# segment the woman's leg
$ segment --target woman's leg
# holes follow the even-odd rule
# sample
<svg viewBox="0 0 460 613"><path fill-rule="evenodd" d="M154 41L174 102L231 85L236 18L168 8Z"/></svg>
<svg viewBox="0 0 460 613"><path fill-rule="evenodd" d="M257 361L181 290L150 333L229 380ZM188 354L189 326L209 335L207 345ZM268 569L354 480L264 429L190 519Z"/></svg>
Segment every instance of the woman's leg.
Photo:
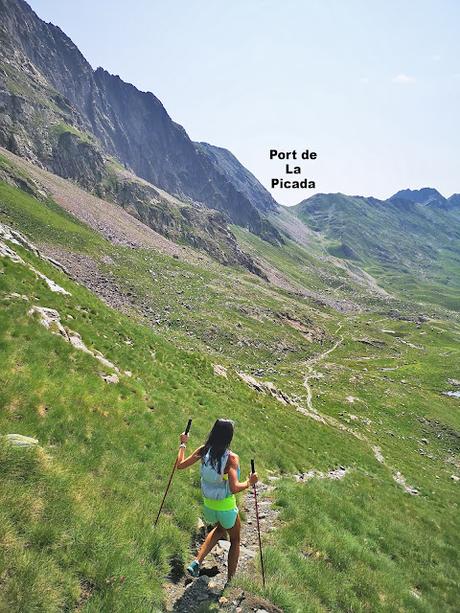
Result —
<svg viewBox="0 0 460 613"><path fill-rule="evenodd" d="M218 541L224 539L226 535L226 530L218 523L208 534L200 549L196 559L197 559L200 565L206 556L212 549L216 545Z"/></svg>
<svg viewBox="0 0 460 613"><path fill-rule="evenodd" d="M231 529L228 529L228 532L230 539L231 544L228 556L228 581L230 581L235 574L238 562L240 550L240 533L241 527L239 514L234 525Z"/></svg>

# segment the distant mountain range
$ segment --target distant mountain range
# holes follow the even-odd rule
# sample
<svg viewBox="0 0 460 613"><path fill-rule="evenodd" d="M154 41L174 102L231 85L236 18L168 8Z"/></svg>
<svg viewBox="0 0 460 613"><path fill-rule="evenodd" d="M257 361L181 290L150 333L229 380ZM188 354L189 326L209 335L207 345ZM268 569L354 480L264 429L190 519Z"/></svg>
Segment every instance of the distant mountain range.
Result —
<svg viewBox="0 0 460 613"><path fill-rule="evenodd" d="M460 286L460 194L455 194L446 200L436 189L425 188L420 190L402 190L384 202L373 197L349 196L341 194L317 194L290 209L296 216L313 230L321 233L327 240L327 249L331 255L349 260L363 267L377 278L391 285L396 283L407 290L410 284L424 285L428 283L446 295L453 289L452 307L459 309L458 291Z"/></svg>
<svg viewBox="0 0 460 613"><path fill-rule="evenodd" d="M415 190L407 189L401 190L388 199L391 201L407 201L430 206L440 206L446 209L460 205L460 194L453 194L450 198L446 198L440 194L440 192L433 188L426 187L421 189Z"/></svg>

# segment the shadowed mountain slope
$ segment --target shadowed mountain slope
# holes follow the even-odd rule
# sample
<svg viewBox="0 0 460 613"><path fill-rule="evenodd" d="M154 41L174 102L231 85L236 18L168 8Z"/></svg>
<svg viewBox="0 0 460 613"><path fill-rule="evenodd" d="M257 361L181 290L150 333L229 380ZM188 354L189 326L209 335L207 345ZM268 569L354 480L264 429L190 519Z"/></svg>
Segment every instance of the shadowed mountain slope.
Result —
<svg viewBox="0 0 460 613"><path fill-rule="evenodd" d="M251 183L242 187L240 179L233 181L233 177L204 151L193 143L180 125L172 121L160 101L151 92L143 92L100 68L94 71L73 42L56 26L42 22L23 0L0 0L2 52L1 62L3 70L0 99L5 117L0 126L0 143L14 152L39 161L53 171L66 176L55 155L50 165L50 141L46 127L53 115L65 115L76 130L93 135L98 143L91 143L91 136L86 138L87 143L68 155L66 162L81 155L92 156L91 165L93 177L87 178L85 187L102 176L100 153L92 150L91 144L96 145L107 155L112 155L139 176L182 199L190 200L220 211L230 220L273 242L282 242L281 234L260 214L262 188L251 175ZM34 112L30 105L41 99L47 119L34 124L25 134L15 127L16 123L24 124ZM35 134L35 142L29 142L30 130Z"/></svg>
<svg viewBox="0 0 460 613"><path fill-rule="evenodd" d="M251 172L246 169L232 153L226 149L202 142L195 143L196 148L201 152L207 155L217 170L222 173L255 205L258 210L267 213L279 211L279 206L270 193L257 179Z"/></svg>

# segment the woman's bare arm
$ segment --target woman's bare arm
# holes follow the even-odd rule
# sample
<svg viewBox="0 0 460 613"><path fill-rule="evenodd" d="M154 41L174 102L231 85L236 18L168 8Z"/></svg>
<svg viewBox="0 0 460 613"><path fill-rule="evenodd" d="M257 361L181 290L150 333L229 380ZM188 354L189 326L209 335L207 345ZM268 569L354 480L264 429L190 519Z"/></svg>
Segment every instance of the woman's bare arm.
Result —
<svg viewBox="0 0 460 613"><path fill-rule="evenodd" d="M202 446L196 449L189 457L185 458L185 447L181 446L179 449L176 464L176 469L181 470L187 468L197 462L201 457L201 452Z"/></svg>
<svg viewBox="0 0 460 613"><path fill-rule="evenodd" d="M238 473L239 459L236 454L232 454L229 458L228 462L229 462L228 476L230 491L235 494L244 490L258 482L258 478L256 473L251 474L246 481L242 482L238 481Z"/></svg>

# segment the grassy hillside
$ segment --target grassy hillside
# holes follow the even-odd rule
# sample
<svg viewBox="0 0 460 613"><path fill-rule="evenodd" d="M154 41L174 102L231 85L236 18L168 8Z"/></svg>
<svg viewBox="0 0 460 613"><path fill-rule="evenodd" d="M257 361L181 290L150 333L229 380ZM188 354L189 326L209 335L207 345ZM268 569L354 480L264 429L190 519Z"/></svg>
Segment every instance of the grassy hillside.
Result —
<svg viewBox="0 0 460 613"><path fill-rule="evenodd" d="M155 532L151 526L174 458L178 435L190 415L194 418L192 441L198 445L217 415L236 419L236 448L245 470L254 455L263 481L275 475L273 499L280 512L278 528L266 538L267 590L263 592L257 573L237 576L236 583L252 593L262 594L287 611L455 611L459 577L458 502L459 434L458 400L441 395L452 387L447 378L460 379L459 324L454 320L419 320L413 312L405 319L392 313L387 303L361 295L370 310L343 313L318 301L266 283L256 277L203 260L190 263L152 250L115 246L47 199L41 201L3 183L0 188L0 220L26 233L41 248L87 258L134 301L121 304L125 314L112 309L58 269L21 246L8 243L26 264L0 256L0 433L33 436L40 442L34 448L16 448L0 437L0 610L17 612L42 611L160 611L163 607L163 589L171 564L188 560L200 507L197 470L176 475L163 519ZM335 269L318 270L306 251L289 244L278 250L267 245L261 256L279 268L290 282L327 295ZM87 347L99 351L119 369L119 383L106 383L101 376L112 372L92 356L74 348L60 336L49 332L29 310L35 305L58 310L62 324L80 335ZM269 379L298 402L287 406L248 387L235 373L239 370L258 375L261 380ZM325 473L341 466L347 470L343 480L311 478L298 483L294 476L313 470ZM53 293L28 263L71 293ZM341 297L352 298L354 284L344 275ZM228 378L214 376L214 363L228 366ZM323 416L323 423L302 414L301 410ZM259 240L249 236L248 245L257 250ZM139 308L139 302L152 309L151 317ZM402 479L419 494L405 492Z"/></svg>
<svg viewBox="0 0 460 613"><path fill-rule="evenodd" d="M458 224L459 214L457 207L427 206L418 203L399 200L383 202L372 198L346 196L342 194L318 194L289 209L312 229L322 233L327 238L326 247L332 255L349 260L363 267L387 289L396 289L408 294L413 300L440 305L456 311L460 311L460 232Z"/></svg>

